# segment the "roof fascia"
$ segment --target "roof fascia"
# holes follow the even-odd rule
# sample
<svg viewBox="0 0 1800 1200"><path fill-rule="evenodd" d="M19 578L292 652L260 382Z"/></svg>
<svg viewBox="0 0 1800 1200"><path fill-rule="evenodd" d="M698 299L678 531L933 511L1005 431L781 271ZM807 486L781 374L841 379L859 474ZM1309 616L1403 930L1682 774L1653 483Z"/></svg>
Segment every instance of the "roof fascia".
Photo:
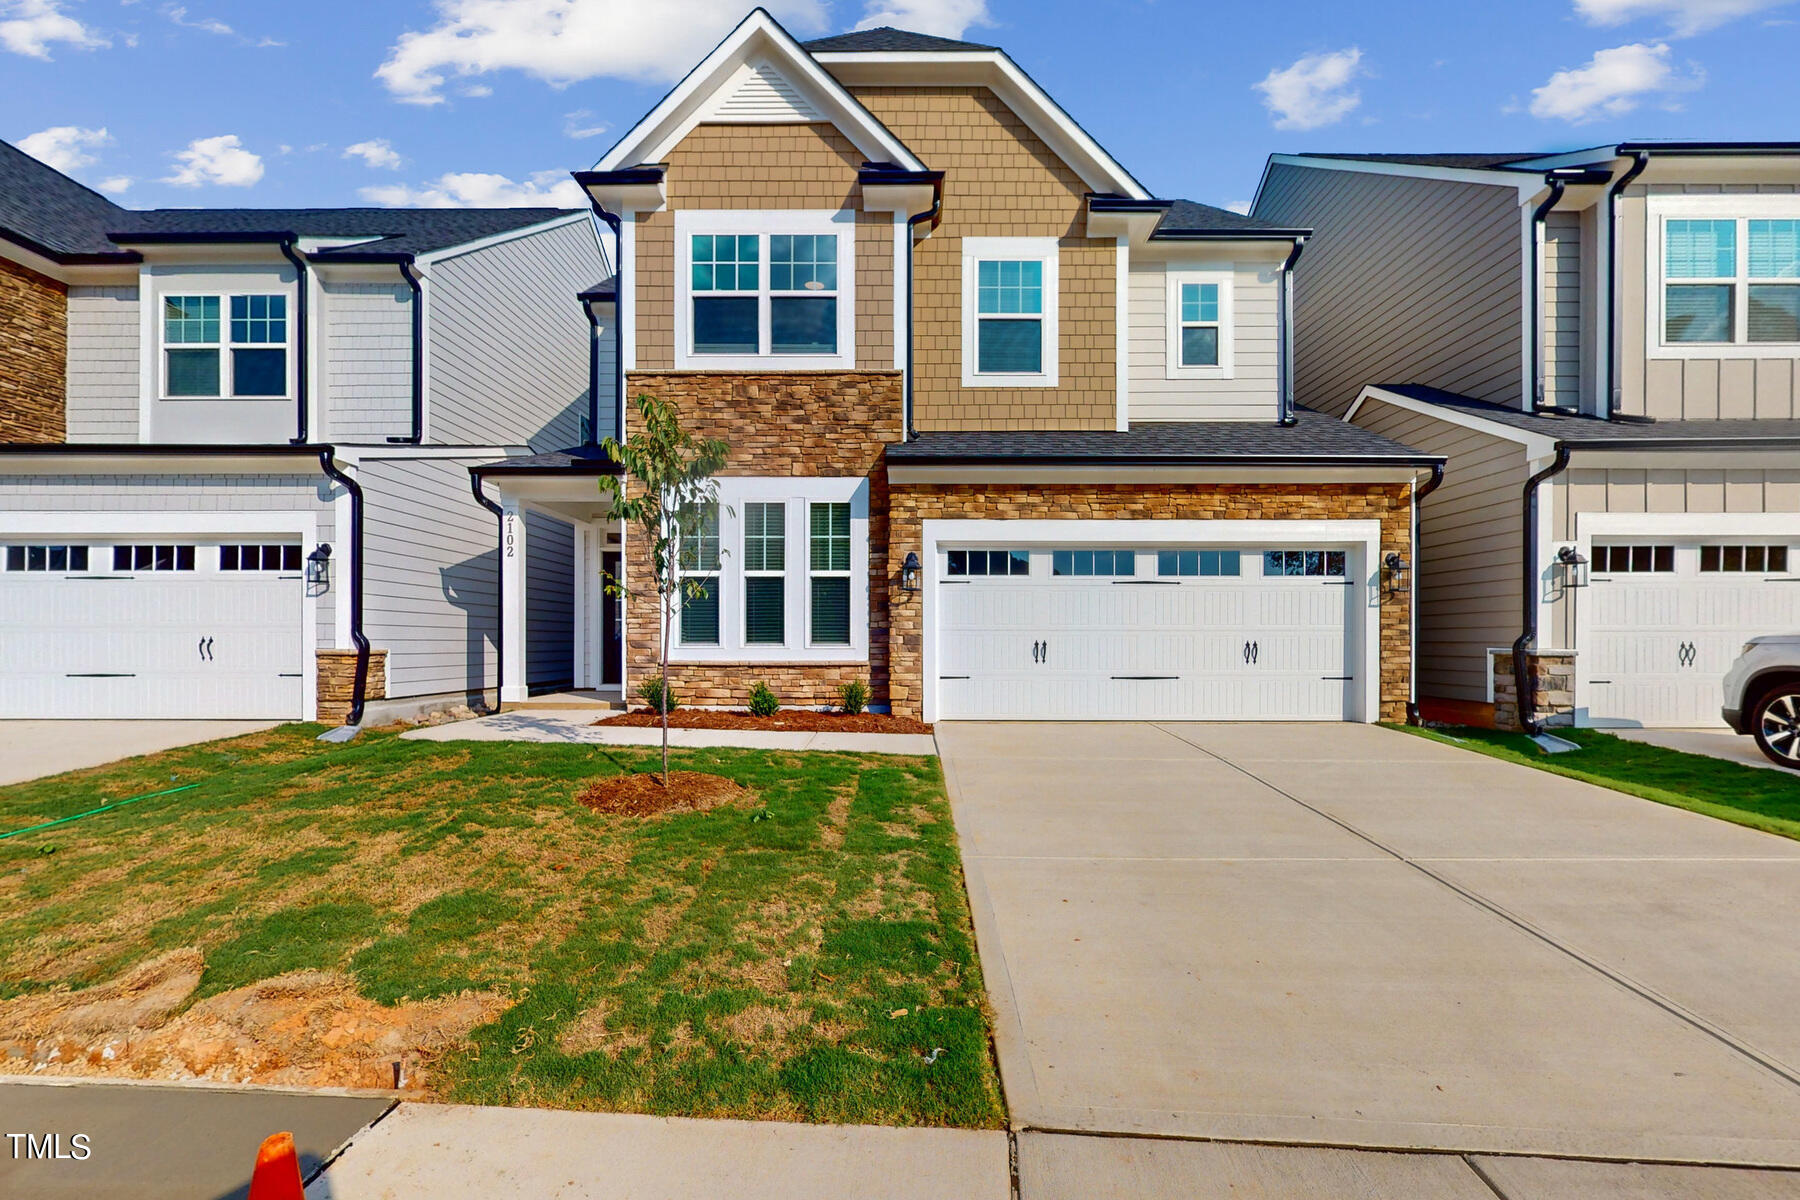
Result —
<svg viewBox="0 0 1800 1200"><path fill-rule="evenodd" d="M1211 483L1301 484L1341 482L1410 482L1418 473L1444 461L1440 458L1425 458L1413 463L1386 462L1363 465L1356 458L1297 464L1261 462L1248 466L1174 460L1140 465L1122 465L1106 460L1052 465L1025 465L997 460L936 463L890 460L887 469L890 482L899 484L1148 483L1188 484Z"/></svg>
<svg viewBox="0 0 1800 1200"><path fill-rule="evenodd" d="M1536 459L1552 454L1559 439L1526 431L1502 422L1408 397L1374 385L1364 387L1342 419L1347 423L1354 423L1354 418L1368 400L1376 400L1418 414L1524 446L1529 458Z"/></svg>
<svg viewBox="0 0 1800 1200"><path fill-rule="evenodd" d="M834 78L768 13L758 7L599 160L594 170L611 171L649 161L658 161L691 130L713 94L737 68L761 50L779 61L813 101L868 159L891 161L910 170L925 170L925 165Z"/></svg>
<svg viewBox="0 0 1800 1200"><path fill-rule="evenodd" d="M874 53L822 52L813 57L820 63L841 68L966 67L968 77L989 87L1063 160L1076 170L1092 192L1116 192L1135 199L1149 199L1151 194L1040 86L1002 50L980 51L885 52ZM899 71L883 70L881 74L898 75ZM845 71L854 76L862 72Z"/></svg>

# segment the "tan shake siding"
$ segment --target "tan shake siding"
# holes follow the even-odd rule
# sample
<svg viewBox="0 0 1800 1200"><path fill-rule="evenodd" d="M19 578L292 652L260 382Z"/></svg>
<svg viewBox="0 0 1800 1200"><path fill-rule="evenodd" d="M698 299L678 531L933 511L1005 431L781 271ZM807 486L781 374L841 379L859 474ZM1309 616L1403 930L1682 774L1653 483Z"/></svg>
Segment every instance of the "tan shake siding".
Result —
<svg viewBox="0 0 1800 1200"><path fill-rule="evenodd" d="M674 244L674 210L774 209L857 210L855 291L858 369L890 369L894 366L893 257L892 214L861 212L862 197L856 177L864 156L830 124L814 123L765 125L705 124L695 127L667 157L667 209L640 217L636 226L637 366L648 370L673 368Z"/></svg>
<svg viewBox="0 0 1800 1200"><path fill-rule="evenodd" d="M1444 482L1424 501L1416 576L1419 613L1419 693L1421 697L1487 702L1487 649L1511 644L1520 632L1523 552L1522 490L1529 473L1523 445L1372 399L1359 408L1355 423L1421 451L1448 457Z"/></svg>
<svg viewBox="0 0 1800 1200"><path fill-rule="evenodd" d="M1649 280L1647 196L1739 194L1743 195L1792 194L1800 189L1792 185L1725 183L1633 185L1621 202L1622 335L1621 412L1664 419L1790 418L1800 416L1800 360L1786 357L1732 358L1652 358L1649 353L1657 332L1647 328L1647 287L1660 286L1660 280Z"/></svg>
<svg viewBox="0 0 1800 1200"><path fill-rule="evenodd" d="M1116 423L1116 244L1082 237L1086 187L993 93L982 87L855 87L852 92L929 167L945 171L943 220L938 230L915 248L915 425L922 431L949 429L1111 429ZM1059 387L1014 389L962 388L962 289L961 238L969 236L1059 238Z"/></svg>
<svg viewBox="0 0 1800 1200"><path fill-rule="evenodd" d="M1423 384L1514 406L1522 395L1522 219L1515 188L1275 164L1271 169L1254 215L1277 223L1314 228L1315 235L1297 263L1295 279L1295 347L1296 399L1304 405L1334 414L1345 412L1364 385L1383 382Z"/></svg>
<svg viewBox="0 0 1800 1200"><path fill-rule="evenodd" d="M52 443L66 441L65 410L67 359L67 292L64 285L5 260L0 260L0 442Z"/></svg>
<svg viewBox="0 0 1800 1200"><path fill-rule="evenodd" d="M970 519L1283 520L1378 519L1382 524L1380 555L1396 552L1412 560L1409 484L1339 484L1294 485L1199 485L1182 487L1163 484L895 485L890 488L889 565L902 562L907 551L922 547L924 520L943 518ZM923 703L923 664L922 593L896 593L890 609L889 694L895 713L920 717ZM1380 718L1392 721L1404 720L1409 687L1409 605L1384 598L1380 611Z"/></svg>

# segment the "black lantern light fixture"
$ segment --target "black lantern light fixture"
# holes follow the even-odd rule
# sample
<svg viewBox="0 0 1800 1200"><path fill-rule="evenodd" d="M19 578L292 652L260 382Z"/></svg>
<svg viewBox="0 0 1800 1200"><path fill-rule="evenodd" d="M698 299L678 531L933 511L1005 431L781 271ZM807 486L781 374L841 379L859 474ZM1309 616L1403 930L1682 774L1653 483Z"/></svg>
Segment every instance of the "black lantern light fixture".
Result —
<svg viewBox="0 0 1800 1200"><path fill-rule="evenodd" d="M1384 563L1387 574L1387 590L1390 595L1404 594L1410 591L1410 564L1398 552L1390 552L1385 556Z"/></svg>
<svg viewBox="0 0 1800 1200"><path fill-rule="evenodd" d="M919 556L916 551L909 551L904 559L901 572L901 584L902 590L908 593L915 593L919 590L921 563Z"/></svg>
<svg viewBox="0 0 1800 1200"><path fill-rule="evenodd" d="M307 556L305 578L308 585L329 586L331 549L330 545L321 543Z"/></svg>
<svg viewBox="0 0 1800 1200"><path fill-rule="evenodd" d="M1566 545L1557 550L1556 563L1564 588L1578 588L1586 586L1589 580L1589 560L1572 545Z"/></svg>

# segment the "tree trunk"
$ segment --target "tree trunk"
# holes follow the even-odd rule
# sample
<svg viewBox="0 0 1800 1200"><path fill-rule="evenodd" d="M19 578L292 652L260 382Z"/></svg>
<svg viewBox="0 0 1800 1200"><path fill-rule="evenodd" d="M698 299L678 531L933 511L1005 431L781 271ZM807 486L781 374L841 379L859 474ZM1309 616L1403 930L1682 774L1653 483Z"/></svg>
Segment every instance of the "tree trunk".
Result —
<svg viewBox="0 0 1800 1200"><path fill-rule="evenodd" d="M660 643L661 693L659 700L661 715L662 743L662 780L665 788L669 787L669 716L671 689L668 679L669 647L673 614L672 594L664 594L664 621Z"/></svg>

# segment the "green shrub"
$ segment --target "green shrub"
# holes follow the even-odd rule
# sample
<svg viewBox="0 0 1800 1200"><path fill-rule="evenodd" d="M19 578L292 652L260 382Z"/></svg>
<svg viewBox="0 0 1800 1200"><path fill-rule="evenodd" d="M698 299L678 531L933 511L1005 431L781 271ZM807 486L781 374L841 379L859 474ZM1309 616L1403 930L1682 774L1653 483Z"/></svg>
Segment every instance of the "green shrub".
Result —
<svg viewBox="0 0 1800 1200"><path fill-rule="evenodd" d="M749 695L748 708L751 715L758 717L768 717L774 715L781 707L779 697L766 683L759 681L752 688Z"/></svg>
<svg viewBox="0 0 1800 1200"><path fill-rule="evenodd" d="M848 715L858 715L865 711L870 698L869 688L865 681L858 679L842 685L839 691L841 709Z"/></svg>
<svg viewBox="0 0 1800 1200"><path fill-rule="evenodd" d="M637 694L651 709L660 713L673 711L679 708L679 699L672 689L667 687L662 676L658 675L646 679L639 684L636 690Z"/></svg>

